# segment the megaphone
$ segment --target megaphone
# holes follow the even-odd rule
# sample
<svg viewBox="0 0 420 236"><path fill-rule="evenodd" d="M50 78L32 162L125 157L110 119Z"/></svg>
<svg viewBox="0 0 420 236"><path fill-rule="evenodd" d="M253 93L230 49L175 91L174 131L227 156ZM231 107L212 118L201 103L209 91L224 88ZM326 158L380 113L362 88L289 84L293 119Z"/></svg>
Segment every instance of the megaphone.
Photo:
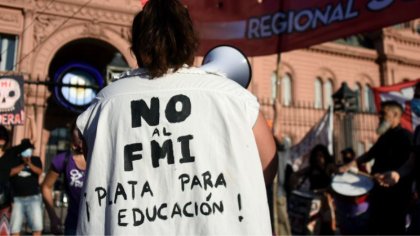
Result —
<svg viewBox="0 0 420 236"><path fill-rule="evenodd" d="M217 73L222 74L240 84L242 87L247 88L251 82L252 72L250 64L246 56L238 49L234 47L230 46L221 45L213 48L204 56L202 65L200 68L205 71L211 73Z"/></svg>

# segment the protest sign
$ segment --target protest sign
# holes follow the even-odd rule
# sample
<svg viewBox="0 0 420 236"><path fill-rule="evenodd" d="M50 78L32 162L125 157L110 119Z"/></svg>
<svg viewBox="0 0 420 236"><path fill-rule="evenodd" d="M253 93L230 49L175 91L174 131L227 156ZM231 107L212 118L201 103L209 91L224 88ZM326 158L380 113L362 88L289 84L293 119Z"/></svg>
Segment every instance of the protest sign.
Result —
<svg viewBox="0 0 420 236"><path fill-rule="evenodd" d="M24 102L23 81L24 81L22 76L0 76L0 125L20 125L24 123Z"/></svg>

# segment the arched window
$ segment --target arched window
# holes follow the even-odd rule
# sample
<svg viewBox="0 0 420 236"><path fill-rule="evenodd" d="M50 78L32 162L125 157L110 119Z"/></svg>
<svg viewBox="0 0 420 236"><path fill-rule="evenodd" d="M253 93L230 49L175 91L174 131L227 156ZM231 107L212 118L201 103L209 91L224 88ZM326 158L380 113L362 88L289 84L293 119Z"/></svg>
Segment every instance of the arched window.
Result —
<svg viewBox="0 0 420 236"><path fill-rule="evenodd" d="M317 108L322 108L323 93L322 90L322 80L320 78L316 78L315 83L315 92L314 107Z"/></svg>
<svg viewBox="0 0 420 236"><path fill-rule="evenodd" d="M2 53L1 55L0 66L0 70L3 71L8 71L15 70L18 47L19 44L17 36L4 34L0 33L0 49Z"/></svg>
<svg viewBox="0 0 420 236"><path fill-rule="evenodd" d="M45 159L46 165L50 166L49 165L53 157L59 153L64 151L68 151L70 148L70 139L71 135L69 129L65 127L61 127L52 130L47 144L46 147L46 155Z"/></svg>
<svg viewBox="0 0 420 236"><path fill-rule="evenodd" d="M273 72L271 76L272 88L272 98L273 100L277 98L277 93L278 87L277 89L278 84L277 77L277 73L275 72Z"/></svg>
<svg viewBox="0 0 420 236"><path fill-rule="evenodd" d="M290 106L292 102L292 80L290 74L288 74L288 73L284 75L281 82L282 90L282 104L285 106Z"/></svg>
<svg viewBox="0 0 420 236"><path fill-rule="evenodd" d="M355 85L355 89L353 90L357 93L358 105L359 111L362 110L363 110L362 101L363 101L362 98L363 97L362 86L360 83L356 83Z"/></svg>
<svg viewBox="0 0 420 236"><path fill-rule="evenodd" d="M332 99L333 89L333 85L331 79L330 79L325 82L323 88L324 86L324 108L327 109L331 104L332 106Z"/></svg>
<svg viewBox="0 0 420 236"><path fill-rule="evenodd" d="M366 86L364 88L364 106L366 110L366 111L371 112L375 112L374 95L372 90L370 86L371 85L366 84Z"/></svg>

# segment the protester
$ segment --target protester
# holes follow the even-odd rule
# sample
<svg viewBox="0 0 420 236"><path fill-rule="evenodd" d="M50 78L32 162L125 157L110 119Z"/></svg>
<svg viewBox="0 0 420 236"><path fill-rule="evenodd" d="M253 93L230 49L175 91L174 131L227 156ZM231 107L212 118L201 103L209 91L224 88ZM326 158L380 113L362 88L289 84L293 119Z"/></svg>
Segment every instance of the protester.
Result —
<svg viewBox="0 0 420 236"><path fill-rule="evenodd" d="M413 235L420 235L420 170L420 124L415 128L413 140L414 143L410 157L404 165L399 168L377 175L377 178L382 186L387 187L393 186L398 183L401 178L405 178L409 177L414 173L416 183L415 188L412 199L413 205L410 210L411 222L407 231L408 234ZM414 113L420 116L420 82L415 84L414 92L414 96L411 102L411 107Z"/></svg>
<svg viewBox="0 0 420 236"><path fill-rule="evenodd" d="M337 193L334 196L334 200L336 207L337 219L339 230L342 235L365 235L369 233L368 229L369 215L368 210L369 204L367 199L369 195L365 194L360 196L345 196L341 194ZM343 164L351 164L350 170L355 174L366 172L363 165L357 166L357 163L355 162L356 156L353 148L349 147L342 150L341 152Z"/></svg>
<svg viewBox="0 0 420 236"><path fill-rule="evenodd" d="M6 148L9 142L9 132L5 127L0 125L0 202L1 224L1 230L0 235L8 235L10 234L9 230L10 226L9 225L11 210L11 205L12 199L9 180L10 173L13 163L13 158L18 151L21 151L16 148L14 149L8 149Z"/></svg>
<svg viewBox="0 0 420 236"><path fill-rule="evenodd" d="M9 132L4 126L0 125L0 235L10 235L10 220L11 214L12 194L10 184L10 173L12 168L16 164L17 158L15 158L19 153L29 148L28 144L13 146L15 147L9 147ZM30 123L30 125L33 135L35 131L35 128L32 116L28 115L27 119Z"/></svg>
<svg viewBox="0 0 420 236"><path fill-rule="evenodd" d="M329 153L328 149L325 145L319 144L313 147L309 155L309 166L306 167L298 171L291 176L292 185L294 189L308 193L313 196L313 199L319 199L320 203L320 208L316 210L319 212L315 214L311 213L310 221L307 226L307 231L311 234L329 235L334 234L336 229L335 212L333 204L333 200L331 195L330 186L332 179L332 175L335 171L335 164L334 157Z"/></svg>
<svg viewBox="0 0 420 236"><path fill-rule="evenodd" d="M380 136L376 143L371 148L371 149L356 160L357 163L365 163L373 158L375 161L372 170L372 175L375 175L380 183L380 174L393 170L399 169L409 158L412 142L412 134L407 130L401 127L400 122L403 110L401 105L395 101L386 101L381 104L381 110L379 114L380 122L377 131ZM393 186L388 188L378 183L371 192L369 198L370 210L370 219L369 226L370 234L388 234L401 235L405 233L406 217L408 204L410 199L411 185L411 178L408 177ZM340 167L339 171L344 172L348 170L352 163Z"/></svg>
<svg viewBox="0 0 420 236"><path fill-rule="evenodd" d="M23 139L21 143L22 146L28 146L30 147L23 151L18 156L13 157L16 158L18 163L12 169L10 173L11 177L10 180L13 193L13 208L11 218L11 231L12 235L19 235L21 231L23 222L26 218L33 235L41 235L43 227L43 222L42 217L43 213L42 203L42 199L40 194L39 177L42 173L42 164L40 158L32 155L34 147L31 143L29 139Z"/></svg>
<svg viewBox="0 0 420 236"><path fill-rule="evenodd" d="M330 185L335 168L335 164L334 159L330 154L327 147L324 145L318 144L311 150L309 158L309 165L293 174L291 181L293 182L292 186L296 189L301 189L313 191L318 191L327 189Z"/></svg>
<svg viewBox="0 0 420 236"><path fill-rule="evenodd" d="M235 82L220 74L210 73L191 67L198 42L188 11L179 0L150 0L134 19L132 33L132 50L141 69L131 71L128 77L119 79L102 90L89 108L78 117L77 123L87 144L87 171L79 216L78 235L128 234L165 235L171 234L188 235L209 235L213 234L236 235L272 235L265 185L271 183L277 170L275 142L265 120L259 111L259 104L254 96Z"/></svg>
<svg viewBox="0 0 420 236"><path fill-rule="evenodd" d="M405 177L411 174L415 169L416 165L420 164L415 159L420 156L420 124L415 129L413 139L413 146L411 154L408 161L402 166L398 169L394 169L384 173L376 175L379 183L386 187L392 186L399 182L401 177ZM414 94L413 98L411 102L411 108L414 112L420 116L420 82L417 82L414 88ZM416 172L416 179L420 179L418 175L420 172ZM416 184L420 184L418 180Z"/></svg>
<svg viewBox="0 0 420 236"><path fill-rule="evenodd" d="M356 171L356 172L361 171L365 173L368 173L368 171L365 164L362 163L358 164L356 162L352 162L356 159L356 155L353 149L354 148L348 147L341 151L341 155L343 164L347 164L350 163L352 169Z"/></svg>
<svg viewBox="0 0 420 236"><path fill-rule="evenodd" d="M6 149L9 139L9 135L8 131L4 126L0 126L0 206L1 220L2 224L0 226L2 230L0 233L0 235L9 235L9 222L11 210L11 203L12 199L9 182L9 175L11 168L11 164L10 157L14 157L10 153L6 154Z"/></svg>
<svg viewBox="0 0 420 236"><path fill-rule="evenodd" d="M402 176L406 176L414 172L415 182L415 190L413 194L413 207L411 210L411 223L408 229L408 234L416 235L420 235L420 125L417 125L414 132L414 144L413 151L408 162L406 163L405 168L403 167L398 171ZM419 120L420 114L420 82L417 82L415 86L414 92L414 96L411 102L411 106L413 111ZM400 178L398 175L398 179Z"/></svg>
<svg viewBox="0 0 420 236"><path fill-rule="evenodd" d="M283 142L276 140L277 151L278 155L278 167L277 184L273 184L273 190L274 194L273 205L272 210L274 215L273 220L274 231L276 235L291 235L291 230L288 213L287 212L287 195L291 192L288 192L288 186L287 182L289 179L292 172L292 167L287 162L288 158L287 158L289 150L290 143L283 144Z"/></svg>
<svg viewBox="0 0 420 236"><path fill-rule="evenodd" d="M394 182L398 182L401 177L406 178L411 175L415 178L415 190L412 195L412 206L410 212L411 222L407 233L413 235L420 235L420 125L418 125L415 130L414 135L414 142L413 151L410 156L410 158L403 167L396 171L398 176L390 175L395 177ZM414 98L420 100L420 94L416 94L418 95ZM418 82L416 88L420 87Z"/></svg>
<svg viewBox="0 0 420 236"><path fill-rule="evenodd" d="M71 130L72 139L71 142L71 151L61 153L54 157L49 170L42 185L42 193L51 224L51 232L55 234L61 234L61 220L57 215L54 209L53 198L53 191L54 185L60 176L60 174L64 174L64 181L65 191L69 199L69 203L65 222L64 233L66 235L76 235L80 199L85 175L86 162L83 153L83 143L80 132L74 124Z"/></svg>

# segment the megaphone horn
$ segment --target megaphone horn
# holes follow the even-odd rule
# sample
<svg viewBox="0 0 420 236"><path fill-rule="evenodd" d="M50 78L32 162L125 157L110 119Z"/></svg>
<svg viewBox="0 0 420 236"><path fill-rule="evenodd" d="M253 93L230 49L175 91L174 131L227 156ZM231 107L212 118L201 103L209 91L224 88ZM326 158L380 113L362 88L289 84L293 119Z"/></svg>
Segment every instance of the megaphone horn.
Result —
<svg viewBox="0 0 420 236"><path fill-rule="evenodd" d="M205 71L212 73L217 73L225 75L226 77L235 81L241 85L242 87L247 88L251 82L252 72L250 64L246 56L238 49L234 47L222 45L215 47L209 51L207 53L203 59L202 65L200 68Z"/></svg>

